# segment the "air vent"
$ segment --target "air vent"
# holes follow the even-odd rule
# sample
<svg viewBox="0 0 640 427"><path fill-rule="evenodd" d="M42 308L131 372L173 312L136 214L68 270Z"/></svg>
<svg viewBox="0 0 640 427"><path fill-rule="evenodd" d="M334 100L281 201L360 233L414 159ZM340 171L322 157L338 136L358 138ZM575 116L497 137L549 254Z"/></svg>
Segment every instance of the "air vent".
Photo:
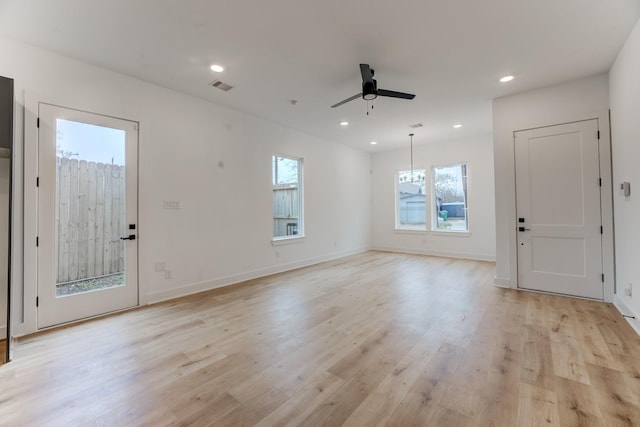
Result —
<svg viewBox="0 0 640 427"><path fill-rule="evenodd" d="M415 123L417 124L413 124L409 125L409 127L414 129L417 128L423 127L423 124L421 123Z"/></svg>
<svg viewBox="0 0 640 427"><path fill-rule="evenodd" d="M225 92L230 90L234 87L230 85L223 82L219 80L216 80L212 82L209 85L224 91L226 91Z"/></svg>

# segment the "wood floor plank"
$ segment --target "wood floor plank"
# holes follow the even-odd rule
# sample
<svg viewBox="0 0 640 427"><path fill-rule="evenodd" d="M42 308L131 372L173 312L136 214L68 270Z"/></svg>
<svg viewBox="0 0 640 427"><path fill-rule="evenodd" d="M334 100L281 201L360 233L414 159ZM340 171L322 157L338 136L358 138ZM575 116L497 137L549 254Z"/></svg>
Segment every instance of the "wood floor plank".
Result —
<svg viewBox="0 0 640 427"><path fill-rule="evenodd" d="M582 352L585 363L599 366L615 370L621 370L621 367L614 357L596 324L590 318L580 322L580 327L576 337L579 343L581 348L587 350Z"/></svg>
<svg viewBox="0 0 640 427"><path fill-rule="evenodd" d="M325 401L327 395L331 395L344 385L344 380L326 371L324 371L318 376L310 380L302 387L288 400L255 425L261 427L287 426L292 427L303 425L302 421L307 418L320 405Z"/></svg>
<svg viewBox="0 0 640 427"><path fill-rule="evenodd" d="M464 349L444 342L430 360L428 365L417 378L407 393L390 416L387 425L392 426L417 426L426 425L434 416L443 410L439 405L448 387L446 380L454 376Z"/></svg>
<svg viewBox="0 0 640 427"><path fill-rule="evenodd" d="M263 278L21 338L16 342L13 361L0 367L0 425L14 426L166 426L384 426L571 426L640 425L640 339L611 304L494 287L495 268L493 263L372 251Z"/></svg>
<svg viewBox="0 0 640 427"><path fill-rule="evenodd" d="M560 426L556 396L554 392L525 383L520 385L520 390L518 414L518 427Z"/></svg>
<svg viewBox="0 0 640 427"><path fill-rule="evenodd" d="M626 386L623 375L621 372L596 365L587 365L591 380L594 386L593 392L597 400L608 403L601 406L601 415L606 426L636 426L640 425L640 396L636 395Z"/></svg>
<svg viewBox="0 0 640 427"><path fill-rule="evenodd" d="M555 387L555 376L553 373L552 356L550 340L545 330L538 326L527 326L522 349L523 355L521 371L521 381L530 385L552 391Z"/></svg>
<svg viewBox="0 0 640 427"><path fill-rule="evenodd" d="M558 411L560 422L562 426L576 426L601 427L605 425L601 415L600 406L591 386L560 377L556 381L556 394L558 405ZM604 404L607 402L600 402Z"/></svg>
<svg viewBox="0 0 640 427"><path fill-rule="evenodd" d="M569 309L569 305L562 305L551 312L549 323L551 330L549 335L551 348L553 372L556 376L587 384L591 383L586 369L584 354L576 338L576 320Z"/></svg>
<svg viewBox="0 0 640 427"><path fill-rule="evenodd" d="M425 370L431 359L431 354L428 354L423 345L415 345L400 361L375 389L358 407L349 417L344 424L345 427L350 427L384 425L395 409L399 406L417 377ZM419 341L430 341L428 337Z"/></svg>

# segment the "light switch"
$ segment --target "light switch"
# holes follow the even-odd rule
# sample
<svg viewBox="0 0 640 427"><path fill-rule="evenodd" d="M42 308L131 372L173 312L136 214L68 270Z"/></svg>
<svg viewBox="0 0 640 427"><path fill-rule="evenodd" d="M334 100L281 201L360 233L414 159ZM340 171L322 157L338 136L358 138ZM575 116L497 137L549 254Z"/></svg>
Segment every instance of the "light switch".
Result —
<svg viewBox="0 0 640 427"><path fill-rule="evenodd" d="M622 189L625 197L629 197L630 195L630 182L623 182L621 185L621 191Z"/></svg>

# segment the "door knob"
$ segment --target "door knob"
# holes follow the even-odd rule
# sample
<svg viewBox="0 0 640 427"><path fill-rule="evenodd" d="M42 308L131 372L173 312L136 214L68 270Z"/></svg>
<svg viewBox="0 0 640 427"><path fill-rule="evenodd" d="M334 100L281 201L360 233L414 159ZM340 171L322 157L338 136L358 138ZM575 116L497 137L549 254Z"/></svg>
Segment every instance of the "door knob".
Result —
<svg viewBox="0 0 640 427"><path fill-rule="evenodd" d="M121 240L135 240L136 238L136 236L134 235L130 235L127 237L120 237Z"/></svg>
<svg viewBox="0 0 640 427"><path fill-rule="evenodd" d="M531 230L530 228L520 227L518 229L519 232L529 231Z"/></svg>

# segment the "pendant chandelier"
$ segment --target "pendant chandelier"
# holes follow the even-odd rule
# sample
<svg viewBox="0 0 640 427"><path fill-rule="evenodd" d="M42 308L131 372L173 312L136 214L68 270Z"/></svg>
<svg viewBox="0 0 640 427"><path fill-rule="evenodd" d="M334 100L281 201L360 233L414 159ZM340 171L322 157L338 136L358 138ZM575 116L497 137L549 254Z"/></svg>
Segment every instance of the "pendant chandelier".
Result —
<svg viewBox="0 0 640 427"><path fill-rule="evenodd" d="M411 183L415 182L414 181L414 177L413 158L413 139L414 133L410 133L409 135L410 137L410 164L411 170L410 174L411 178Z"/></svg>

